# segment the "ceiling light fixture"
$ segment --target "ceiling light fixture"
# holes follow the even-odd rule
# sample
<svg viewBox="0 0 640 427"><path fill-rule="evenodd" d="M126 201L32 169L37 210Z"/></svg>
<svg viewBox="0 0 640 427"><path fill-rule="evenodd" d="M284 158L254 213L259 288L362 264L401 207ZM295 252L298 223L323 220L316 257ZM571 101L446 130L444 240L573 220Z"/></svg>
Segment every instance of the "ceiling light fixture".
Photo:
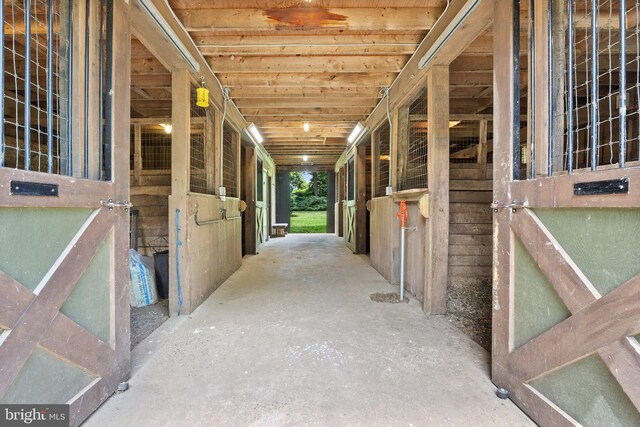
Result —
<svg viewBox="0 0 640 427"><path fill-rule="evenodd" d="M303 125L304 132L309 132L310 128L310 124L307 122L306 121Z"/></svg>
<svg viewBox="0 0 640 427"><path fill-rule="evenodd" d="M166 134L171 134L172 130L172 124L167 124L161 123L160 125L164 130Z"/></svg>
<svg viewBox="0 0 640 427"><path fill-rule="evenodd" d="M359 121L356 125L348 138L348 142L351 144L357 141L358 137L363 133L364 127Z"/></svg>
<svg viewBox="0 0 640 427"><path fill-rule="evenodd" d="M303 161L306 162L309 160L308 156L306 155L303 156Z"/></svg>
<svg viewBox="0 0 640 427"><path fill-rule="evenodd" d="M152 0L140 0L139 3L143 8L155 22L157 25L177 50L183 58L189 65L193 71L198 72L200 68L200 66L196 59L191 54L167 21L163 17L161 13L153 4Z"/></svg>
<svg viewBox="0 0 640 427"><path fill-rule="evenodd" d="M250 133L259 144L263 144L264 138L262 136L254 123L251 123L248 127L248 129Z"/></svg>

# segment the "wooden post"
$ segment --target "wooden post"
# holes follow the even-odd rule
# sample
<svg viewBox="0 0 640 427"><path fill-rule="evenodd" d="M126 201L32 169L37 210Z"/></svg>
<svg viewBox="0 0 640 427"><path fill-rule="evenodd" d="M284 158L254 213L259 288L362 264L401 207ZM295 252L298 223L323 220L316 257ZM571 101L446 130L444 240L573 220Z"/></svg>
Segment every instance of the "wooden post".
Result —
<svg viewBox="0 0 640 427"><path fill-rule="evenodd" d="M133 185L140 185L140 179L142 168L142 144L141 140L142 136L142 124L135 124L134 127L134 176Z"/></svg>
<svg viewBox="0 0 640 427"><path fill-rule="evenodd" d="M401 190L406 190L405 186L406 184L408 168L409 130L409 106L398 108L397 113L394 117L397 117L397 124L395 134L396 141L395 145L397 146L396 152L397 158L397 173L396 178L394 181L394 187ZM404 185L400 188L400 181Z"/></svg>
<svg viewBox="0 0 640 427"><path fill-rule="evenodd" d="M513 26L508 24L513 22L513 9L514 3L501 0L494 0L494 21L506 23L494 27L494 81L496 86L494 92L494 160L493 164L494 200L504 204L512 200L509 184L513 175L513 150L515 97L520 95L514 93L513 41L514 37ZM494 239L493 248L493 281L492 300L493 314L492 327L493 331L492 356L492 381L500 386L508 380L498 377L504 370L512 340L509 336L509 325L512 320L510 301L511 284L510 269L512 262L512 233L510 225L511 210L507 209L499 209L493 216ZM545 105L544 113L536 118L538 124L547 116L546 103L540 101L540 105ZM538 64L537 70L547 70L542 64ZM537 142L539 134L536 128ZM503 250L498 252L498 247Z"/></svg>
<svg viewBox="0 0 640 427"><path fill-rule="evenodd" d="M186 243L187 223L188 215L187 208L187 193L189 189L189 181L190 159L189 155L190 133L190 94L191 84L189 72L185 69L175 69L172 74L172 130L171 153L172 158L171 191L169 206L169 237L170 301L170 315L176 315L180 311L189 313L189 290L188 251L189 247ZM179 307L178 294L178 276L179 274L182 293L182 299L184 307ZM175 257L179 257L180 271L177 270L177 261ZM177 235L176 224L180 227L180 236ZM178 236L183 244L177 248ZM178 217L179 223L175 224Z"/></svg>
<svg viewBox="0 0 640 427"><path fill-rule="evenodd" d="M371 132L371 157L372 155L371 164L371 199L375 198L377 195L377 191L379 176L380 167L379 140L378 131Z"/></svg>
<svg viewBox="0 0 640 427"><path fill-rule="evenodd" d="M355 252L359 254L366 254L367 240L367 233L366 220L367 216L366 205L367 198L366 169L366 144L362 144L357 147L355 163L356 173L356 250Z"/></svg>
<svg viewBox="0 0 640 427"><path fill-rule="evenodd" d="M445 314L448 270L449 210L449 66L433 66L427 73L427 104L429 129L428 136L428 185L430 197L429 206L429 218L427 222L426 267L425 275L426 281L424 303L424 311L428 314Z"/></svg>
<svg viewBox="0 0 640 427"><path fill-rule="evenodd" d="M235 155L236 162L235 166L236 178L236 184L235 193L239 199L241 192L241 175L242 171L241 164L241 134L242 130L240 130L235 134L236 142L235 148L236 150L236 157ZM254 153L254 167L253 165L254 173L255 178L255 173L257 161L257 158ZM254 198L255 201L255 195Z"/></svg>
<svg viewBox="0 0 640 427"><path fill-rule="evenodd" d="M486 179L487 165L487 159L488 153L487 146L488 120L479 120L479 140L477 156L477 162L481 173L482 179Z"/></svg>
<svg viewBox="0 0 640 427"><path fill-rule="evenodd" d="M549 160L548 155L550 115L549 106L549 75L548 77L549 67L548 42L550 36L548 26L548 2L536 2L534 11L535 17L535 38L536 42L535 51L535 58L536 64L535 75L531 77L535 80L535 141L530 142L535 145L536 150L535 163L535 176L546 176L547 174ZM495 132L494 135L494 156L497 151L495 148ZM511 17L507 22L511 23ZM512 157L508 161L512 163ZM498 161L494 160L494 166Z"/></svg>
<svg viewBox="0 0 640 427"><path fill-rule="evenodd" d="M204 132L205 165L206 187L208 194L215 194L215 174L216 168L215 145L215 136L216 132L215 121L215 110L208 110L205 117Z"/></svg>
<svg viewBox="0 0 640 427"><path fill-rule="evenodd" d="M219 189L222 185L222 182L220 180L220 173L219 169L222 162L221 157L222 153L221 146L222 142L221 138L222 114L218 109L215 109L214 120L214 134L213 138L214 148L214 162L215 164L213 168L215 170L214 177L214 185L215 193L218 194Z"/></svg>
<svg viewBox="0 0 640 427"><path fill-rule="evenodd" d="M393 111L392 115L391 138L390 137L391 145L391 151L390 149L391 156L390 169L389 173L391 177L391 181L393 189L393 191L397 191L398 175L398 156L399 152L398 141L398 133L399 111L397 107Z"/></svg>

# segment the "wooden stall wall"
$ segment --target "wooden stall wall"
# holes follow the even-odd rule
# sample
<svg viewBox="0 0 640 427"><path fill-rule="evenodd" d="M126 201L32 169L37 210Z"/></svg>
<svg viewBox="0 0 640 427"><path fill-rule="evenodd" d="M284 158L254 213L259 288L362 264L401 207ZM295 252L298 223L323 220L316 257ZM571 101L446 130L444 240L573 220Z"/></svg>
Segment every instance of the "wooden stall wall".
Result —
<svg viewBox="0 0 640 427"><path fill-rule="evenodd" d="M492 170L485 171L482 167L474 163L466 164L459 164L451 163L450 168L450 210L448 283L450 292L456 293L456 287L475 286L486 286L490 287L492 274L492 211L490 207L492 200Z"/></svg>
<svg viewBox="0 0 640 427"><path fill-rule="evenodd" d="M186 275L190 285L186 288L187 292L183 297L183 305L186 312L190 312L203 302L229 277L242 265L242 220L232 218L240 218L239 205L239 200L234 198L221 201L218 197L198 194L189 194L186 199L190 210L187 220L187 229L182 249L186 252L190 267ZM198 209L199 221L215 220L220 218L220 209L225 207L228 220L211 224L197 226L194 217L196 205Z"/></svg>
<svg viewBox="0 0 640 427"><path fill-rule="evenodd" d="M391 197L379 197L371 200L370 229L370 264L375 269L388 281L394 285L399 285L400 271L400 223L396 215L399 210L399 203L394 201ZM408 230L406 235L405 258L405 289L422 302L424 297L425 269L425 243L427 230L426 221L419 211L417 202L408 202L407 206L409 217L406 226L416 230Z"/></svg>

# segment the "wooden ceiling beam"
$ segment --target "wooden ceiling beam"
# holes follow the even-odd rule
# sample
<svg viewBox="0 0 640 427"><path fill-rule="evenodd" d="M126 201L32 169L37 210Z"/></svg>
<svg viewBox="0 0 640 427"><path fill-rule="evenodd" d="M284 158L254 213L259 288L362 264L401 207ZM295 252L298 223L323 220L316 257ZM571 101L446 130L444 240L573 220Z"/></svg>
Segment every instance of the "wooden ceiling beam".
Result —
<svg viewBox="0 0 640 427"><path fill-rule="evenodd" d="M358 115L362 116L367 114L373 109L368 107L340 107L336 108L328 107L308 107L300 108L292 107L290 108L241 108L240 110L244 115L253 117L266 116L281 116L286 117L305 116L309 117L318 116L331 116L354 115Z"/></svg>
<svg viewBox="0 0 640 427"><path fill-rule="evenodd" d="M196 45L201 49L210 48L239 48L268 47L323 46L336 46L353 45L368 46L391 45L418 45L424 36L424 30L409 32L390 32L374 33L370 31L364 32L347 32L338 30L333 34L310 34L306 32L300 32L290 35L257 33L252 35L249 28L241 35L219 35L214 33L200 32L193 34Z"/></svg>
<svg viewBox="0 0 640 427"><path fill-rule="evenodd" d="M363 73L367 72L390 73L399 73L409 58L408 54L398 56L371 56L367 57L351 56L311 56L245 57L208 57L207 60L215 73L255 73L259 72L280 73ZM132 63L132 68L137 71L136 63Z"/></svg>
<svg viewBox="0 0 640 427"><path fill-rule="evenodd" d="M308 98L334 96L347 97L355 96L360 97L376 98L380 96L380 89L376 87L283 87L256 87L252 88L234 88L232 94L232 99L255 98L271 98L276 97L299 98Z"/></svg>
<svg viewBox="0 0 640 427"><path fill-rule="evenodd" d="M299 109L312 108L316 109L329 107L336 108L350 108L363 107L372 108L378 103L379 97L370 97L372 98L351 96L352 97L324 97L302 98L275 97L271 98L244 98L236 100L236 105L241 109L250 108L248 109L258 108L262 109L295 108Z"/></svg>
<svg viewBox="0 0 640 427"><path fill-rule="evenodd" d="M327 9L315 7L296 7L264 9L243 9L240 13L236 8L228 9L208 9L201 6L195 9L176 9L175 13L188 32L204 31L211 32L226 32L233 31L242 32L247 30L268 32L281 31L288 29L298 31L311 31L325 28L359 30L369 31L430 29L443 11L441 7L412 8L335 8Z"/></svg>
<svg viewBox="0 0 640 427"><path fill-rule="evenodd" d="M333 72L335 73L322 73L317 70L306 73L288 72L259 72L248 74L244 74L221 72L216 73L223 85L232 88L232 97L234 88L269 87L361 87L365 86L378 88L390 85L394 78L394 73L385 72L381 73L377 72L347 73Z"/></svg>
<svg viewBox="0 0 640 427"><path fill-rule="evenodd" d="M345 120L355 122L363 120L367 117L362 114L325 115L319 114L315 115L305 114L293 114L277 116L275 115L268 115L258 116L245 114L245 117L248 122L255 122L257 123L261 121L275 122L279 121L286 122L293 120L314 121L312 120L329 121L334 120L341 121Z"/></svg>
<svg viewBox="0 0 640 427"><path fill-rule="evenodd" d="M369 45L358 44L342 45L319 45L315 44L311 46L297 45L257 45L246 47L239 46L219 47L209 47L205 45L200 45L199 49L205 57L228 57L232 58L239 57L265 57L298 56L310 57L319 56L356 56L360 57L379 56L388 56L411 55L415 50L418 44L397 44Z"/></svg>

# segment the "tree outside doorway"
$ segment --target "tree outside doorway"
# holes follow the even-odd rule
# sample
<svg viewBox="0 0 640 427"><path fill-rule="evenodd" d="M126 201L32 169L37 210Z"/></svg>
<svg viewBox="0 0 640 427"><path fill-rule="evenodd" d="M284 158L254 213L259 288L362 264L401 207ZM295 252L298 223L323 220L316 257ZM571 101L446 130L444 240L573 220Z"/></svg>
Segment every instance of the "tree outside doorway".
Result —
<svg viewBox="0 0 640 427"><path fill-rule="evenodd" d="M327 209L327 172L291 172L290 176L291 196L290 200L291 206L291 216L290 233L326 233Z"/></svg>

